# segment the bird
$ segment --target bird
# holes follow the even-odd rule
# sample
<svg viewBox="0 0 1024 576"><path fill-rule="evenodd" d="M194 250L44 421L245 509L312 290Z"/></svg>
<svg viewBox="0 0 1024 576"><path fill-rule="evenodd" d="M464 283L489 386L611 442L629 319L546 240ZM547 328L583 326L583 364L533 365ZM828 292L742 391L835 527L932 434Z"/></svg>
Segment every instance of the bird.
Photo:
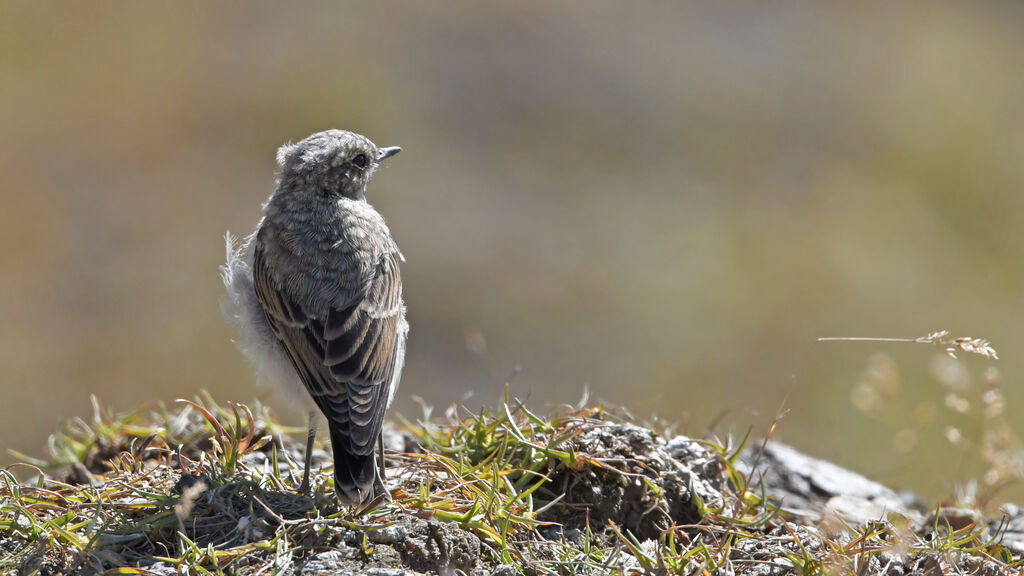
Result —
<svg viewBox="0 0 1024 576"><path fill-rule="evenodd" d="M366 201L366 187L382 162L400 152L400 147L379 147L363 135L333 128L280 147L276 157L279 168L274 191L262 207L262 217L254 233L237 243L229 231L226 235L227 258L220 271L228 295L222 302L223 313L239 332L238 348L255 364L259 380L280 384L287 397L307 409L309 420L303 476L298 492L308 494L312 449L318 426L317 408L327 420L334 460L334 487L341 504L365 510L390 497L383 482L384 462L382 431L384 416L395 396L403 369L408 331L399 264L405 260L382 215Z"/></svg>

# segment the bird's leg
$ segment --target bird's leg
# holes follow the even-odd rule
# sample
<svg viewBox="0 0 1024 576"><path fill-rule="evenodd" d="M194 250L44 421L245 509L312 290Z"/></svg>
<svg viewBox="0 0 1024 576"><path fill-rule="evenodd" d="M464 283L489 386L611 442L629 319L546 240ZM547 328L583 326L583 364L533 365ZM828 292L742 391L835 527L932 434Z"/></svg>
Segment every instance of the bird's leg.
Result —
<svg viewBox="0 0 1024 576"><path fill-rule="evenodd" d="M302 481L297 491L302 494L308 494L310 487L309 478L312 458L313 446L318 426L318 419L314 411L309 411L308 418L309 423L308 428L306 448L304 459L304 469Z"/></svg>
<svg viewBox="0 0 1024 576"><path fill-rule="evenodd" d="M382 433L378 435L378 448L379 452L378 457L379 466L377 476L375 483L375 492L379 492L380 500L390 502L391 498L389 491L384 483L384 479L386 479L385 456L383 436Z"/></svg>

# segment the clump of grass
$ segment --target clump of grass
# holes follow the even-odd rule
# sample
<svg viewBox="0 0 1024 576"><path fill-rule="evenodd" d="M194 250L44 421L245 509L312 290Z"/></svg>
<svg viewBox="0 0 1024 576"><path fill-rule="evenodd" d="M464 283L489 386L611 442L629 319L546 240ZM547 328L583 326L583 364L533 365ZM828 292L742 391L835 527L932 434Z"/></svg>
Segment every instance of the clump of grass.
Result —
<svg viewBox="0 0 1024 576"><path fill-rule="evenodd" d="M32 459L0 472L0 572L49 573L90 572L140 573L158 563L184 574L265 573L286 571L320 552L344 550L358 571L371 567L413 566L435 555L437 563L415 569L443 572L506 565L518 574L748 573L767 563L803 574L860 572L897 548L907 559L937 558L940 566L975 558L1004 567L1021 567L1021 562L976 526L945 529L937 524L928 538L896 525L892 519L827 538L816 527L799 524L775 507L761 484L738 464L750 437L735 445L706 442L688 448L700 461L686 462L694 474L681 486L671 476L679 464L664 454L666 442L615 410L580 405L541 415L507 395L495 411L449 410L446 423L424 418L401 429L421 450L388 457L393 501L359 517L339 506L333 494L329 462L321 462L310 497L294 493L302 459L292 456L290 433L302 433L277 424L267 409L236 404L219 405L206 393L172 407L120 415L107 414L95 400L92 420L74 420L50 440L50 459ZM599 494L636 494L642 502L624 516L601 516L577 499L585 483L595 483ZM480 557L454 558L451 532L439 527L450 526L483 548ZM632 452L629 442L600 450L601 441L622 437L650 447L662 456ZM666 519L656 530L639 531L632 513ZM684 497L693 515L679 514L679 499ZM427 535L425 544L415 544L411 535L418 530ZM34 477L22 482L13 473L20 468ZM714 497L697 487L715 486Z"/></svg>
<svg viewBox="0 0 1024 576"><path fill-rule="evenodd" d="M546 474L558 464L575 470L585 465L602 466L597 459L575 453L566 443L579 433L601 408L573 411L555 420L546 420L532 413L520 402L511 407L507 401L500 413L482 411L444 427L423 423L410 428L426 449L425 453L404 455L404 460L418 465L402 467L409 484L416 485L416 490L401 489L395 495L395 505L405 510L459 524L475 532L505 563L522 560L509 545L510 538L522 538L526 532L545 523L537 518L558 501L558 497L543 503L535 499L535 494L549 479Z"/></svg>

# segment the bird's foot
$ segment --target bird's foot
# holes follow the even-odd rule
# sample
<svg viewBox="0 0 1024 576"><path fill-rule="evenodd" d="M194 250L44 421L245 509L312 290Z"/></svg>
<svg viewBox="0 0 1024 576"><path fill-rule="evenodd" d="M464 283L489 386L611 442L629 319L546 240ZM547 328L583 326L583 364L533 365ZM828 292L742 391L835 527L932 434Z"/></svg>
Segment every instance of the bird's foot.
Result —
<svg viewBox="0 0 1024 576"><path fill-rule="evenodd" d="M361 505L357 505L353 506L353 511L354 515L359 516L371 511L386 503L390 504L393 500L388 490L383 490L374 497Z"/></svg>

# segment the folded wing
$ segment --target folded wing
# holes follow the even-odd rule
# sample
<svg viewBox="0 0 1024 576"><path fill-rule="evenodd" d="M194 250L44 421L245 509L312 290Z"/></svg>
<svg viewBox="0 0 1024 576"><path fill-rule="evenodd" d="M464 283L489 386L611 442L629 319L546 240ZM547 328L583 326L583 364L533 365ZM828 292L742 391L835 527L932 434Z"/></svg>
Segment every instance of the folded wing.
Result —
<svg viewBox="0 0 1024 576"><path fill-rule="evenodd" d="M339 492L347 492L352 500L364 501L371 489L375 476L374 446L381 429L395 375L403 359L398 357L403 347L399 339L399 324L402 320L401 281L396 253L386 253L380 258L372 275L353 299L327 311L326 317L316 317L282 290L267 267L262 248L257 244L254 255L253 274L256 294L266 313L268 321L312 397L329 421L335 455L336 482Z"/></svg>

